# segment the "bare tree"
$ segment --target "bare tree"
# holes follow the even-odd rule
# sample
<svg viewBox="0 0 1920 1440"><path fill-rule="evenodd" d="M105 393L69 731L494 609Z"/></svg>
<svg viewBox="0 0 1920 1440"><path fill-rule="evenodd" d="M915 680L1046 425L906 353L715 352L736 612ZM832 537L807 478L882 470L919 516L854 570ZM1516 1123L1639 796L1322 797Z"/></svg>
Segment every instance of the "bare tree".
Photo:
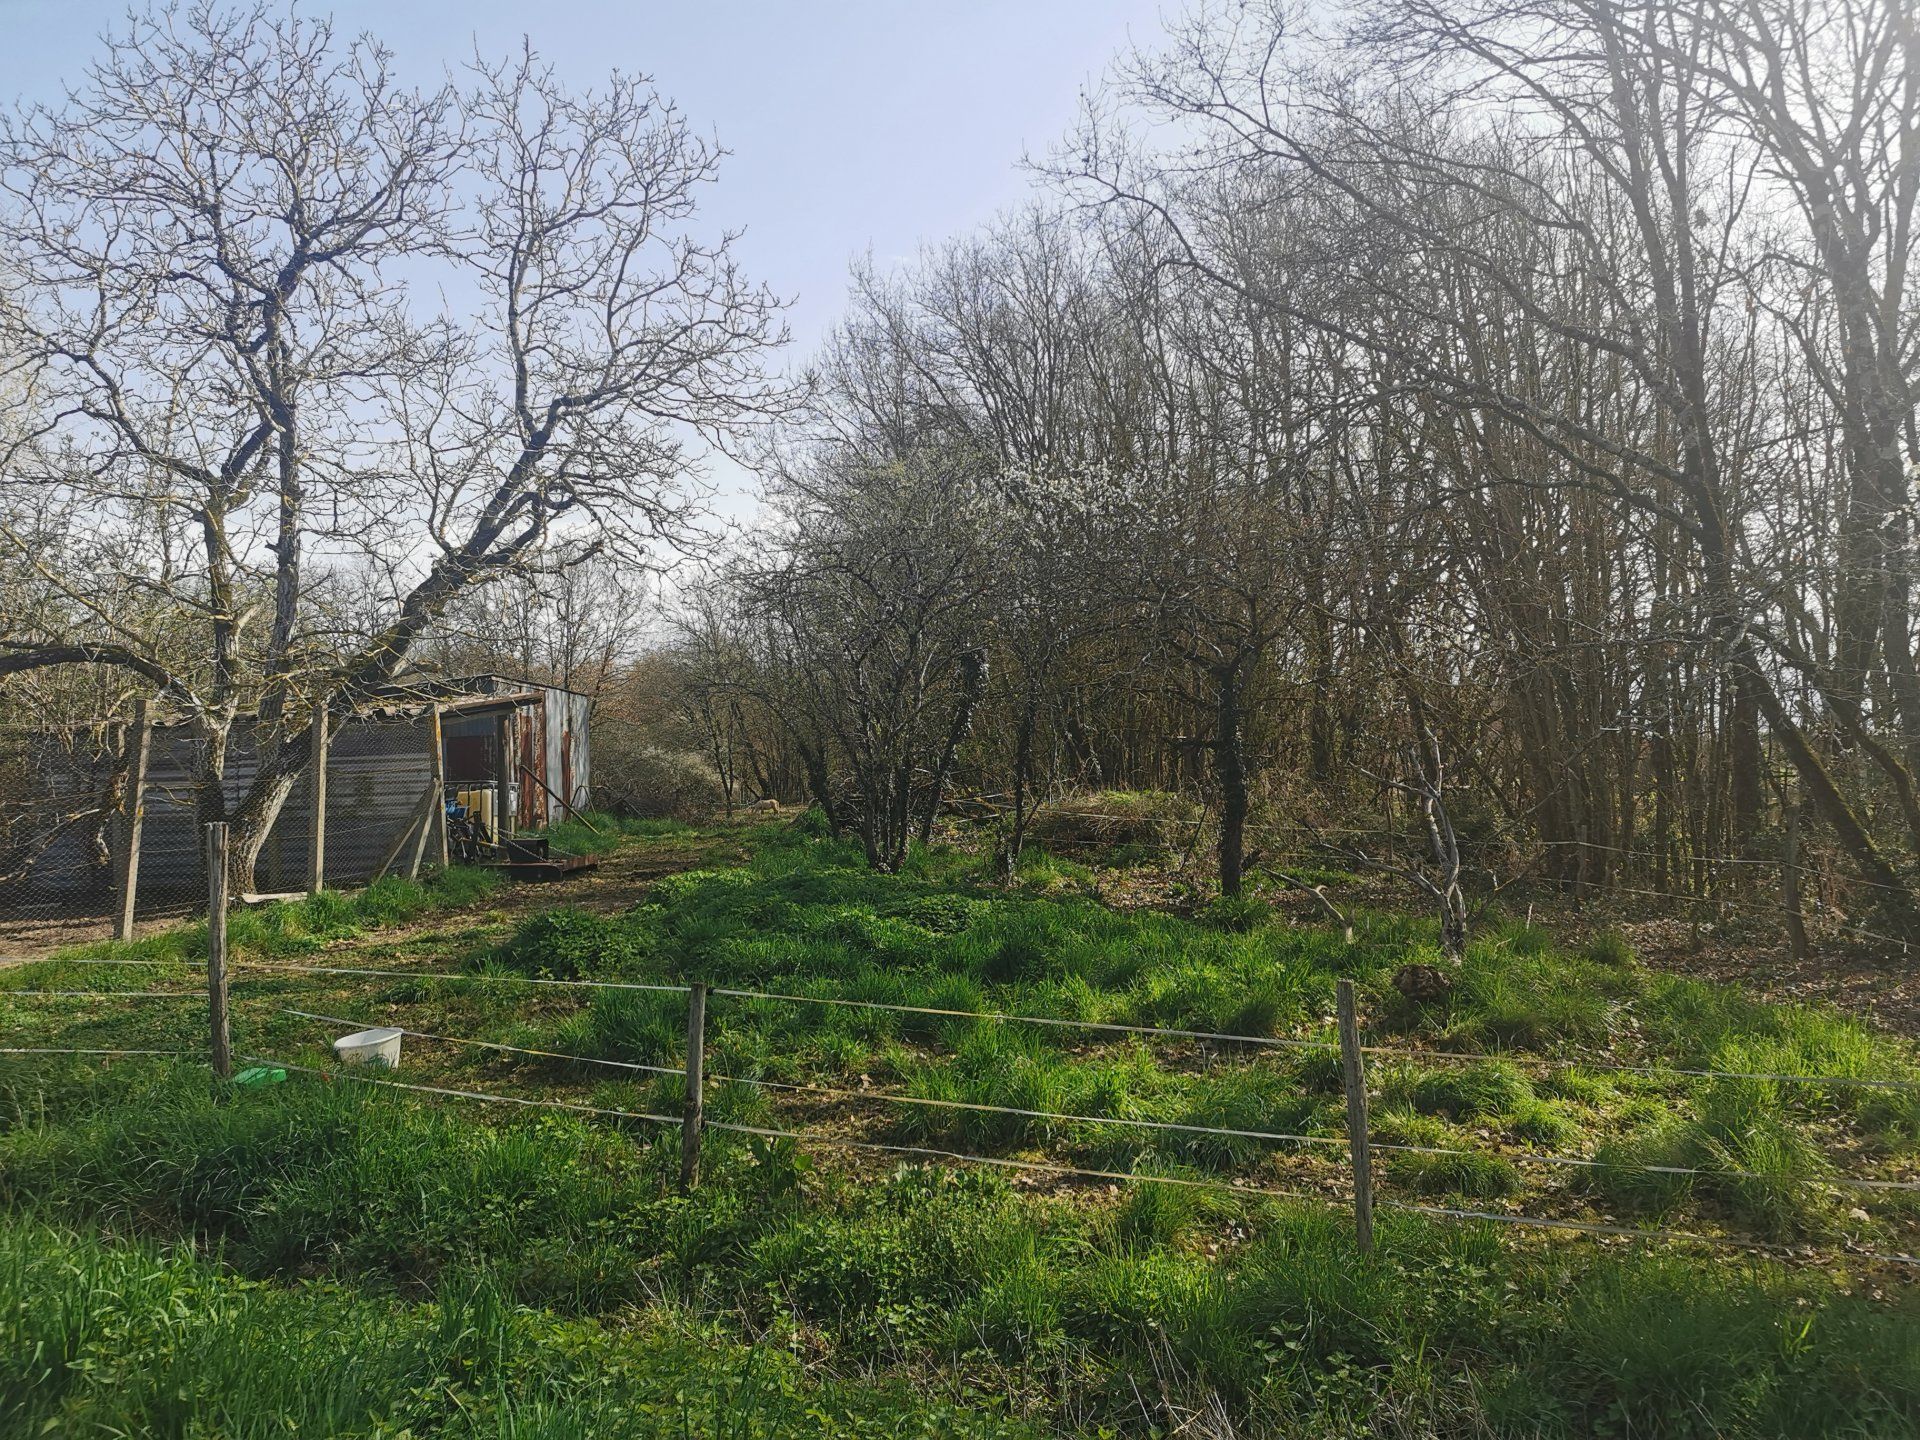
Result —
<svg viewBox="0 0 1920 1440"><path fill-rule="evenodd" d="M206 647L189 671L165 663L151 634L124 631L85 607L90 576L54 577L84 622L76 633L9 635L0 674L81 660L133 669L190 711L205 738L201 808L211 816L230 809L241 885L308 755L297 688L340 697L342 706L397 679L410 653L464 591L503 576L686 541L698 516L688 497L689 440L782 408L788 388L761 377L760 358L782 339L777 300L738 274L730 234L703 241L690 226L722 154L642 79L615 75L601 93L571 94L532 53L476 68L470 90L415 94L398 87L371 39L338 44L327 25L256 8L233 18L205 3L139 18L61 109L29 112L6 127L7 242L18 253L29 345L21 363L57 401L35 444L79 459L81 502L196 542L194 563L140 570L133 583L166 585L166 614L196 616ZM392 584L364 633L325 643L301 615L309 549L382 559ZM479 315L427 315L386 262L402 257L443 266L482 300ZM228 808L219 781L235 717L255 714L259 763L247 792Z"/></svg>
<svg viewBox="0 0 1920 1440"><path fill-rule="evenodd" d="M830 737L857 794L856 823L870 864L889 873L904 865L912 838L927 831L984 694L988 675L984 594L992 579L983 561L979 511L988 499L977 459L931 451L908 460L873 466L832 451L803 475L790 475L781 494L786 523L780 557L749 579L749 612L779 628L817 732Z"/></svg>

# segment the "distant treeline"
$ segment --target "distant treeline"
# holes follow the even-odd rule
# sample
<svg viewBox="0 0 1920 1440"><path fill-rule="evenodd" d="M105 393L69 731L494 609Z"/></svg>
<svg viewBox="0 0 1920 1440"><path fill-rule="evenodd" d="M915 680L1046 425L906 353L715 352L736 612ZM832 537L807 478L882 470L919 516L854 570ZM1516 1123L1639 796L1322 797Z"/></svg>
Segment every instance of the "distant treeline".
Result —
<svg viewBox="0 0 1920 1440"><path fill-rule="evenodd" d="M1778 860L1790 828L1828 856L1876 925L1920 932L1911 865L1920 851L1920 688L1913 609L1920 307L1909 284L1920 170L1920 39L1901 0L1476 4L1476 0L1398 0L1315 22L1274 4L1204 9L1118 69L1044 165L1054 197L897 272L861 271L851 312L818 360L814 409L771 458L767 528L698 589L670 658L683 708L729 786L815 797L889 869L955 788L994 796L1002 862L1013 864L1036 806L1072 787L1185 788L1215 807L1222 888L1239 887L1263 802L1277 822L1377 816L1415 840L1428 879L1459 880L1464 852L1583 890L1623 883L1690 894L1730 863Z"/></svg>

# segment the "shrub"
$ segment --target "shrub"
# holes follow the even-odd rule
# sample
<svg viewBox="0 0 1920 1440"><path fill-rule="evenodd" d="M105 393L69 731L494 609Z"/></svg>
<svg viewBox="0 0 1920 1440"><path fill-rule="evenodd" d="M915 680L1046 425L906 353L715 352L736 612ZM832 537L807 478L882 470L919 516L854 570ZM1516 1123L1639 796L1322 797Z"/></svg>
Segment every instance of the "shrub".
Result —
<svg viewBox="0 0 1920 1440"><path fill-rule="evenodd" d="M1507 1116L1534 1096L1528 1079L1508 1062L1496 1060L1418 1074L1407 1088L1407 1097L1416 1109L1429 1114L1441 1114L1453 1119Z"/></svg>
<svg viewBox="0 0 1920 1440"><path fill-rule="evenodd" d="M825 810L818 803L810 806L791 822L790 829L797 836L818 840L826 840L832 834L832 824Z"/></svg>
<svg viewBox="0 0 1920 1440"><path fill-rule="evenodd" d="M546 978L568 979L615 976L631 971L648 950L637 931L622 918L603 916L574 907L559 907L531 916L493 958L496 964L515 973Z"/></svg>
<svg viewBox="0 0 1920 1440"><path fill-rule="evenodd" d="M594 803L616 813L643 818L699 819L720 808L725 797L709 763L693 753L666 750L648 745L607 743L613 732L596 734L594 760Z"/></svg>
<svg viewBox="0 0 1920 1440"><path fill-rule="evenodd" d="M1191 799L1165 791L1115 791L1070 796L1035 816L1028 832L1031 841L1048 849L1075 851L1128 847L1138 854L1161 853L1181 841L1183 828L1196 822L1201 808Z"/></svg>
<svg viewBox="0 0 1920 1440"><path fill-rule="evenodd" d="M1628 969L1635 963L1636 955L1631 942L1619 930L1609 929L1595 934L1584 948L1585 958L1592 963L1616 969Z"/></svg>

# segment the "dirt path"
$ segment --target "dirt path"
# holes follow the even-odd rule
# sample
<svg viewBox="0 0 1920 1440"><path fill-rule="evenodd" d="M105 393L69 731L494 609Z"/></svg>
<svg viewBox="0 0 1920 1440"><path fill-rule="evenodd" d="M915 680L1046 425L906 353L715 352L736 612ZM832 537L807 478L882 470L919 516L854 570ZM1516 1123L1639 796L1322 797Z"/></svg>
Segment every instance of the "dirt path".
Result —
<svg viewBox="0 0 1920 1440"><path fill-rule="evenodd" d="M682 837L630 840L604 853L598 866L549 881L509 882L468 910L439 911L342 942L343 949L371 942L389 943L413 935L457 927L463 916L484 914L493 920L512 920L555 906L572 905L602 913L620 912L637 904L654 882L673 873L746 859L747 851L737 836L720 829ZM104 916L24 920L0 919L0 966L34 961L63 948L112 938L111 921ZM135 927L139 938L187 923L192 912L184 909L142 918Z"/></svg>
<svg viewBox="0 0 1920 1440"><path fill-rule="evenodd" d="M603 855L598 865L554 880L509 882L470 908L438 911L339 942L343 949L373 943L389 946L412 936L460 929L463 920L483 917L490 926L513 923L528 915L564 905L604 914L621 913L639 903L658 880L691 870L744 861L749 853L735 835L704 832L692 836L631 841Z"/></svg>

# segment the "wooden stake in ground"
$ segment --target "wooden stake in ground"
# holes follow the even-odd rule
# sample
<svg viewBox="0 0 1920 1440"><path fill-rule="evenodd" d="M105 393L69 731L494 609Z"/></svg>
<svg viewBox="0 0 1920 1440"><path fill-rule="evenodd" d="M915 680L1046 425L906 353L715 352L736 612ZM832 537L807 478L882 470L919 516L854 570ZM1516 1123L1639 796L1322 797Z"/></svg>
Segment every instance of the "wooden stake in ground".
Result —
<svg viewBox="0 0 1920 1440"><path fill-rule="evenodd" d="M429 807L433 802L432 793L426 793L416 805L406 826L398 835L373 876L373 881L383 878L393 866L401 853L420 830L421 826L430 823ZM424 846L424 834L421 833L420 846Z"/></svg>
<svg viewBox="0 0 1920 1440"><path fill-rule="evenodd" d="M1337 985L1338 1024L1342 1057L1343 1088L1345 1092L1354 1183L1354 1200L1357 1242L1361 1254L1370 1254L1373 1247L1372 1224L1372 1203L1366 1084L1358 1032L1353 986L1351 980L1341 979Z"/></svg>
<svg viewBox="0 0 1920 1440"><path fill-rule="evenodd" d="M328 758L329 738L327 705L323 698L313 704L311 727L311 746L312 808L309 824L309 864L308 893L317 895L324 888Z"/></svg>
<svg viewBox="0 0 1920 1440"><path fill-rule="evenodd" d="M430 775L430 783L418 813L418 830L414 832L415 838L408 875L411 880L418 878L435 822L436 810L444 818L444 801L439 790Z"/></svg>
<svg viewBox="0 0 1920 1440"><path fill-rule="evenodd" d="M1787 811L1787 826L1782 864L1783 907L1788 935L1796 963L1806 964L1810 956L1810 943L1806 927L1799 861L1801 818L1801 805L1796 801Z"/></svg>
<svg viewBox="0 0 1920 1440"><path fill-rule="evenodd" d="M118 860L117 891L118 907L113 938L124 941L133 939L144 812L145 785L151 746L151 722L146 698L136 699L135 715L129 735L129 770L124 805L126 824L123 844Z"/></svg>
<svg viewBox="0 0 1920 1440"><path fill-rule="evenodd" d="M208 986L212 1069L217 1082L228 1079L232 1072L228 1016L227 942L228 873L228 825L224 822L211 822L206 827L206 857L209 905L208 918Z"/></svg>
<svg viewBox="0 0 1920 1440"><path fill-rule="evenodd" d="M708 985L696 981L689 988L685 1065L685 1099L683 1113L680 1188L684 1194L697 1184L704 1110L704 1032Z"/></svg>

